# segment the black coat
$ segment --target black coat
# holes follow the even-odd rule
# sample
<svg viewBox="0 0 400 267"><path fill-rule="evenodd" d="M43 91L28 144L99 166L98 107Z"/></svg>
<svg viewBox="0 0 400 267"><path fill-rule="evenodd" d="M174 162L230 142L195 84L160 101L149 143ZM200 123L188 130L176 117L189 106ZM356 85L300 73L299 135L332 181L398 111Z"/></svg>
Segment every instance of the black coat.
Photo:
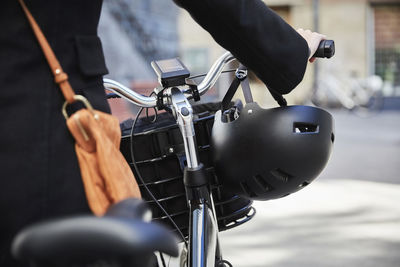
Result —
<svg viewBox="0 0 400 267"><path fill-rule="evenodd" d="M74 143L66 127L65 120L61 113L61 107L64 101L60 91L53 81L48 65L18 2L14 0L4 0L0 9L0 83L2 87L0 94L0 221L0 266L15 266L10 262L9 249L10 240L21 227L46 218L78 213L88 213L89 209L87 205L74 149ZM26 3L42 29L65 71L69 75L71 84L77 93L85 95L96 108L105 111L109 111L102 84L102 75L107 73L100 41L96 34L102 1L98 0L26 0Z"/></svg>
<svg viewBox="0 0 400 267"><path fill-rule="evenodd" d="M10 241L17 231L24 226L46 218L78 213L88 213L89 209L87 205L74 149L74 142L67 129L61 111L61 107L64 100L53 80L52 74L17 0L3 0L0 12L0 84L2 88L0 94L0 251L0 266L13 266L10 260L9 251ZM274 90L286 93L295 87L303 77L308 55L307 44L295 31L258 0L183 0L177 2L187 9L198 22L212 34L216 41L229 50L245 64L252 69ZM97 28L101 7L101 0L26 0L27 5L38 22L70 80L76 93L85 95L96 109L108 112L109 108L105 99L101 76L107 73L100 40L97 36Z"/></svg>

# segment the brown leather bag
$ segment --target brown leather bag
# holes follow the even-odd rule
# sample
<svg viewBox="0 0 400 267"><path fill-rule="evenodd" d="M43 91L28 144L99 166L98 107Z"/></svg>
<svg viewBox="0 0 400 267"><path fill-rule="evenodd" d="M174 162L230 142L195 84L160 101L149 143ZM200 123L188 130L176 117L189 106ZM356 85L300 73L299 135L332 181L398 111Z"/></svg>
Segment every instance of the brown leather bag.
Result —
<svg viewBox="0 0 400 267"><path fill-rule="evenodd" d="M23 0L18 0L22 7L29 21L47 60L55 78L55 82L59 85L62 92L66 100L63 106L63 113L67 121L67 125L76 142L75 147L88 203L93 213L98 216L103 215L111 204L118 202L124 199L133 197L140 198L141 196L139 188L134 176L127 162L119 150L121 135L118 119L109 114L94 110L85 97L75 94L68 81L68 76L63 71L55 55L35 20L25 4ZM69 117L66 111L67 105L80 100L87 107L79 110Z"/></svg>

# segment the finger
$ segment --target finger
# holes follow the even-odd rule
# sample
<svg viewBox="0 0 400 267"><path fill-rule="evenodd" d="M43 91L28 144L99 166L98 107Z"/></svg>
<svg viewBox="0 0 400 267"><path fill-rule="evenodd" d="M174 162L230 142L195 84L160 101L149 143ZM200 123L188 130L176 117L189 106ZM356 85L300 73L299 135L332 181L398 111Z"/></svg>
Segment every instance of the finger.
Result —
<svg viewBox="0 0 400 267"><path fill-rule="evenodd" d="M316 57L313 57L309 59L309 62L312 63L316 60Z"/></svg>

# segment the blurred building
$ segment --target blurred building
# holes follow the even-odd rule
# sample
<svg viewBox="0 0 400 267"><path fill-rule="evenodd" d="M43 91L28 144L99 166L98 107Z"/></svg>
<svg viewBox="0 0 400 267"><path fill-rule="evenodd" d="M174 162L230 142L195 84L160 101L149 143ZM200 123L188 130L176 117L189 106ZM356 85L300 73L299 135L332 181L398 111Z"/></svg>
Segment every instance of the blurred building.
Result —
<svg viewBox="0 0 400 267"><path fill-rule="evenodd" d="M317 26L320 32L326 34L329 39L334 39L336 46L336 55L329 60L323 59L318 60L319 75L322 80L325 75L334 75L343 79L351 77L357 77L361 78L376 74L380 75L386 82L385 95L400 95L400 0L265 0L266 4L274 10L295 28L313 29ZM211 37L192 20L186 11L181 10L178 24L179 30L180 52L185 62L198 72L206 71L212 62L222 53L223 49L214 43ZM315 63L308 67L303 83L287 97L291 103L300 103L309 97L313 84ZM259 88L261 92L255 92L256 95L264 96L265 91L258 82L253 87ZM314 25L317 19L319 25Z"/></svg>
<svg viewBox="0 0 400 267"><path fill-rule="evenodd" d="M146 81L155 80L155 76L150 66L150 62L155 59L169 58L177 56L178 52L177 18L178 8L172 1L149 0L105 0L103 6L99 27L99 32L104 48L107 65L110 71L110 77L129 85L132 81Z"/></svg>
<svg viewBox="0 0 400 267"><path fill-rule="evenodd" d="M136 91L144 95L149 95L158 84L156 76L149 63L155 59L175 58L178 54L177 16L178 12L178 7L171 1L149 0L105 0L103 6L102 12L99 25L99 36L101 37L107 65L109 73L106 77L116 80L131 87ZM111 111L122 121L134 116L138 109L138 107L122 99L110 99Z"/></svg>
<svg viewBox="0 0 400 267"><path fill-rule="evenodd" d="M319 80L330 75L342 80L356 77L361 78L376 74L385 80L384 92L386 96L400 96L400 0L265 0L266 4L273 9L295 28L317 29L336 42L336 54L331 60L320 59L317 64L309 65L303 82L288 97L289 103L301 103L310 97L314 80L314 71L317 65ZM192 74L200 74L206 72L212 64L224 51L203 28L197 25L186 11L175 6L174 1L146 0L105 0L99 30L103 42L107 64L110 70L110 77L126 83L154 80L155 76L149 64L151 60L179 56L190 70ZM254 78L253 87L257 99L258 93L265 102L273 103L263 85ZM223 75L217 87L221 96L228 87L229 75Z"/></svg>

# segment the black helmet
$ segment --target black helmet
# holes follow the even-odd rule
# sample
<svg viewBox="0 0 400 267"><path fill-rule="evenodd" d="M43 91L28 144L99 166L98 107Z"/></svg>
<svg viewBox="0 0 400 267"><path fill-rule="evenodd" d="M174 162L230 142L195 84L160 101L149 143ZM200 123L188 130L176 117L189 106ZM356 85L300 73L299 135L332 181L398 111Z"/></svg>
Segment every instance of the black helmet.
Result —
<svg viewBox="0 0 400 267"><path fill-rule="evenodd" d="M212 133L212 146L215 169L223 187L235 194L255 200L266 200L283 197L300 189L312 182L324 168L329 158L334 140L333 118L329 113L321 109L308 106L290 106L267 109L261 108L256 102L246 104L236 121L224 122L220 111L216 113Z"/></svg>

